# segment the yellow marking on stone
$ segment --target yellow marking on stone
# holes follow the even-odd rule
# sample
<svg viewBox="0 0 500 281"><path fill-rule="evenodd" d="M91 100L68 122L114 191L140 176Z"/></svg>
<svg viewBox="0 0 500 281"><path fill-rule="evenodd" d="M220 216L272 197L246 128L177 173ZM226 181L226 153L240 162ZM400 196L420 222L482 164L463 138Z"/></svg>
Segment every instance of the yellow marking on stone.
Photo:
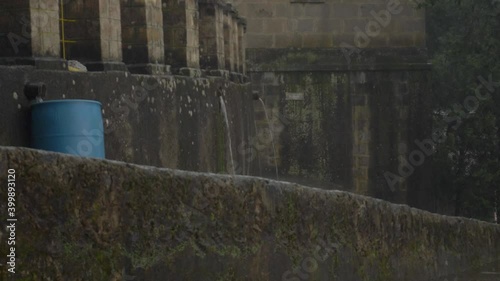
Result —
<svg viewBox="0 0 500 281"><path fill-rule="evenodd" d="M60 1L60 19L59 19L61 23L61 35L62 37L60 41L62 44L62 46L63 58L66 59L66 43L76 43L76 41L72 40L66 40L65 35L65 22L76 22L76 20L69 19L65 19L64 16L64 1Z"/></svg>

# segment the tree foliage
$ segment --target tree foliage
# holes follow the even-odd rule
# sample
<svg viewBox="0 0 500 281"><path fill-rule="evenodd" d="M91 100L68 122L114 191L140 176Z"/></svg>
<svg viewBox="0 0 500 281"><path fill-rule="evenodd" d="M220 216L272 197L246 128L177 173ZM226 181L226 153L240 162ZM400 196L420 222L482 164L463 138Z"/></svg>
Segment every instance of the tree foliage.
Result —
<svg viewBox="0 0 500 281"><path fill-rule="evenodd" d="M446 131L446 141L438 145L433 161L434 189L438 207L436 211L492 221L496 207L500 202L500 94L500 0L428 0L421 5L426 9L427 15L428 49L434 66L432 78L434 107L434 129Z"/></svg>

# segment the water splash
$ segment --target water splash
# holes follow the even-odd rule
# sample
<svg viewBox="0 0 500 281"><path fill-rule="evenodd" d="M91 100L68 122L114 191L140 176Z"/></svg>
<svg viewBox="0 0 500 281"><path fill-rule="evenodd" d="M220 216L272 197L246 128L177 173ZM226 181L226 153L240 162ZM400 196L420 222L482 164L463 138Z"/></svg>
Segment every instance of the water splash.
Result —
<svg viewBox="0 0 500 281"><path fill-rule="evenodd" d="M226 106L225 102L222 96L222 95L219 96L220 100L221 107L223 114L224 118L226 127L227 137L229 149L230 156L231 162L231 170L233 175L235 175L235 169L234 160L233 156L231 139L230 132L228 117Z"/></svg>
<svg viewBox="0 0 500 281"><path fill-rule="evenodd" d="M278 167L277 160L277 155L275 147L274 136L274 131L268 115L266 107L264 101L259 96L259 100L261 104L263 107L265 115L267 121L271 136L272 145L274 157L274 161L276 174L276 179L279 179Z"/></svg>

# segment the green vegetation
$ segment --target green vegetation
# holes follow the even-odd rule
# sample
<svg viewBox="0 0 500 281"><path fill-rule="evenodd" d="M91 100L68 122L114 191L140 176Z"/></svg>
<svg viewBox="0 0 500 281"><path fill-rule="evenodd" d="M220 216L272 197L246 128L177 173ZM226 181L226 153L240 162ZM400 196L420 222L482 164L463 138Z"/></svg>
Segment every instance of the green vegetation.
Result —
<svg viewBox="0 0 500 281"><path fill-rule="evenodd" d="M500 202L500 129L500 36L500 1L492 0L477 1L473 0L428 0L421 5L427 9L428 43L429 50L434 66L433 73L434 129L443 130L447 140L437 146L437 152L433 158L434 189L435 207L438 212L493 221L495 211Z"/></svg>

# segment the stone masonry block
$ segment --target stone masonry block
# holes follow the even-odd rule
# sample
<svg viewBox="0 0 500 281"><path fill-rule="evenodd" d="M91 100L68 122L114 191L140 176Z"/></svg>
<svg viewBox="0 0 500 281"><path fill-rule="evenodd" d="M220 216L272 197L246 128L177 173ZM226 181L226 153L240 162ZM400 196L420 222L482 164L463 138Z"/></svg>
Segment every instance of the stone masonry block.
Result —
<svg viewBox="0 0 500 281"><path fill-rule="evenodd" d="M198 1L193 0L177 1L172 1L162 0L163 6L163 12L165 51L166 54L175 54L175 57L182 57L184 60L175 62L168 60L173 56L167 56L167 62L173 66L180 67L188 67L199 68L199 51L197 51L199 47L198 30L199 19L198 8ZM182 51L187 52L182 55L178 52Z"/></svg>
<svg viewBox="0 0 500 281"><path fill-rule="evenodd" d="M31 58L35 57L56 58L60 57L59 34L59 8L57 0L39 1L41 0L34 0L30 1L2 1L0 4L0 32L5 33L0 42L0 47L2 50L0 56L5 57L26 57Z"/></svg>

